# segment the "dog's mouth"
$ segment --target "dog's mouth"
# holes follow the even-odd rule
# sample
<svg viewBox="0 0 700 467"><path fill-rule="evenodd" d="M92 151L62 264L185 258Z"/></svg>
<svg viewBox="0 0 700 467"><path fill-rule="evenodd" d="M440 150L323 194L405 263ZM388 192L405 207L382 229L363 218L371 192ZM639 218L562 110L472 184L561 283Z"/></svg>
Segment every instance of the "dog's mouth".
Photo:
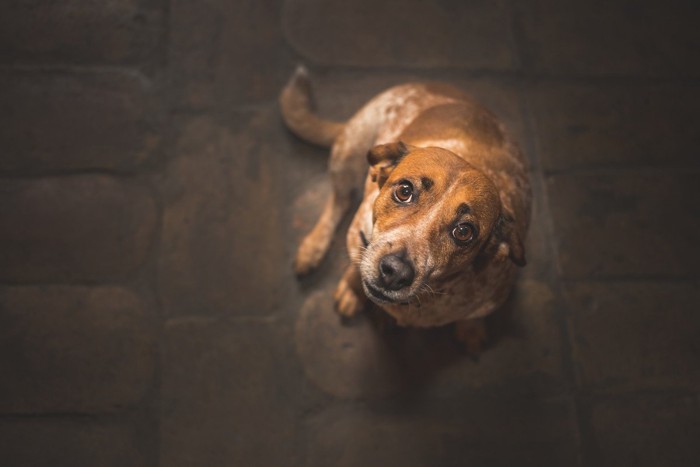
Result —
<svg viewBox="0 0 700 467"><path fill-rule="evenodd" d="M394 301L379 289L369 284L365 281L363 281L363 286L369 297L377 300L384 303L394 303Z"/></svg>
<svg viewBox="0 0 700 467"><path fill-rule="evenodd" d="M388 296L386 292L377 287L372 285L363 279L362 284L365 292L370 299L379 304L389 304L408 305L410 300L411 299L399 299Z"/></svg>

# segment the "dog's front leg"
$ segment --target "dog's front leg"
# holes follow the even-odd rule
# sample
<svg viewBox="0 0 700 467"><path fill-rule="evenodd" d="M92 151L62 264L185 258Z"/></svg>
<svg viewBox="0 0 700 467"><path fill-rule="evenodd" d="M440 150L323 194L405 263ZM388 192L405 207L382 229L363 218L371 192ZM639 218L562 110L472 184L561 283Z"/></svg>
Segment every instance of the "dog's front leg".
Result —
<svg viewBox="0 0 700 467"><path fill-rule="evenodd" d="M354 316L363 309L366 303L367 299L362 289L360 273L357 267L351 263L346 269L337 286L334 296L335 309L343 317L349 318Z"/></svg>

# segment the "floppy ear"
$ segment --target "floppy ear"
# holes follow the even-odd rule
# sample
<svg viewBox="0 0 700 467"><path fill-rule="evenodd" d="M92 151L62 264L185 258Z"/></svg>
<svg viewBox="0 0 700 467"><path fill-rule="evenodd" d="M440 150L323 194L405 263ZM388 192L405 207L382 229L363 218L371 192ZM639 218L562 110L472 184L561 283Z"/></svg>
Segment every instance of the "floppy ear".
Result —
<svg viewBox="0 0 700 467"><path fill-rule="evenodd" d="M501 260L509 258L518 266L523 267L526 265L525 252L523 242L516 228L513 216L510 212L504 210L499 219L494 232L498 245L496 253L496 258Z"/></svg>
<svg viewBox="0 0 700 467"><path fill-rule="evenodd" d="M400 141L392 143L384 144L376 146L369 151L367 155L367 159L370 165L370 173L373 181L376 181L381 188L388 178L393 169L405 155L415 148Z"/></svg>

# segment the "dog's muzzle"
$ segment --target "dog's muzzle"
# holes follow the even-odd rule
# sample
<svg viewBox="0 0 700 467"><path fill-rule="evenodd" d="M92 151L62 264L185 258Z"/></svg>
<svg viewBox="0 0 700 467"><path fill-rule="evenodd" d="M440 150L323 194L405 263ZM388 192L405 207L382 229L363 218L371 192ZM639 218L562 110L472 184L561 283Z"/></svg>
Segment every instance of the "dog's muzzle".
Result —
<svg viewBox="0 0 700 467"><path fill-rule="evenodd" d="M409 304L411 297L411 287L415 282L416 273L413 263L408 257L407 253L403 250L384 255L371 267L372 261L363 261L364 267L362 277L362 284L367 296L378 304Z"/></svg>

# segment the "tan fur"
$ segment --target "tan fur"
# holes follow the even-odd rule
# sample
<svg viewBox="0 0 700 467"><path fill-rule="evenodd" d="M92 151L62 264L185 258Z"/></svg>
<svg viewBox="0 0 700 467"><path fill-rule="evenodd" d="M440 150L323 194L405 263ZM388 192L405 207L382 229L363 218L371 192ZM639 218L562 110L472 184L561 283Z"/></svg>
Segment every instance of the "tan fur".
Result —
<svg viewBox="0 0 700 467"><path fill-rule="evenodd" d="M391 88L371 100L346 123L335 139L331 150L330 171L334 191L317 224L302 242L296 257L295 268L298 274L305 274L317 266L325 254L338 224L350 206L353 191L364 185L364 196L347 233L347 246L352 261L338 286L335 296L337 312L350 317L363 308L368 296L402 325L427 327L485 317L505 301L513 284L517 265L524 265L524 242L529 222L531 195L524 158L497 118L457 89L445 84L412 83ZM411 284L398 290L383 289L379 264L383 257L397 254L405 257L416 273ZM455 240L452 233L455 225L466 223L479 234L466 245ZM283 107L291 108L292 96L309 92L296 84L294 77L281 96ZM407 182L415 194L409 203L399 202L396 197L398 187ZM466 340L483 340L482 333L462 332L475 326L471 324L458 326L458 334ZM370 244L364 248L362 234Z"/></svg>

